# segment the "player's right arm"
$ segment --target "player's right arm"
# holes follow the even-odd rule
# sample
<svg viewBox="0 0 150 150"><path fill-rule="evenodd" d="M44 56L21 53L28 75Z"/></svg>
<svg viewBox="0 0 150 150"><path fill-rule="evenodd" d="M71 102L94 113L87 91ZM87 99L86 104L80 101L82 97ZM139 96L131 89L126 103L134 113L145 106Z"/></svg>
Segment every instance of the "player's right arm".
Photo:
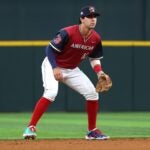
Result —
<svg viewBox="0 0 150 150"><path fill-rule="evenodd" d="M61 50L62 52L64 46L67 42L69 37L68 36L67 32L65 30L61 30L61 31L57 33L56 37L52 40L48 46L47 45L45 52L46 50L46 56L47 56L50 63L53 69L54 76L56 80L61 81L63 78L61 70L57 64L56 61L56 53L61 53Z"/></svg>
<svg viewBox="0 0 150 150"><path fill-rule="evenodd" d="M45 52L46 50L46 56L47 56L50 63L52 67L53 71L53 72L55 79L59 81L63 79L63 76L61 70L57 65L55 55L54 49L49 45L48 47L47 45Z"/></svg>

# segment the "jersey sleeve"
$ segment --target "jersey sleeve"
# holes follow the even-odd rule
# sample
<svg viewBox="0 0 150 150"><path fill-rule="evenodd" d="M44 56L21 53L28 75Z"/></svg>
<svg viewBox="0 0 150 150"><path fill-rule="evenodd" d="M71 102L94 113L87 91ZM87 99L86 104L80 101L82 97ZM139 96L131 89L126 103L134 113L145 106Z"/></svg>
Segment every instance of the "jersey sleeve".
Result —
<svg viewBox="0 0 150 150"><path fill-rule="evenodd" d="M45 50L46 54L46 56L47 56L50 63L52 67L53 68L57 67L56 58L55 59L55 54L51 46L49 45L48 45Z"/></svg>
<svg viewBox="0 0 150 150"><path fill-rule="evenodd" d="M94 58L99 59L103 58L103 50L101 40L99 44L98 42L98 44L91 54L89 56L90 58Z"/></svg>
<svg viewBox="0 0 150 150"><path fill-rule="evenodd" d="M62 30L59 31L50 43L51 46L55 51L60 52L62 51L64 47L67 43L69 39L69 35L68 35L67 31L66 31L62 29Z"/></svg>

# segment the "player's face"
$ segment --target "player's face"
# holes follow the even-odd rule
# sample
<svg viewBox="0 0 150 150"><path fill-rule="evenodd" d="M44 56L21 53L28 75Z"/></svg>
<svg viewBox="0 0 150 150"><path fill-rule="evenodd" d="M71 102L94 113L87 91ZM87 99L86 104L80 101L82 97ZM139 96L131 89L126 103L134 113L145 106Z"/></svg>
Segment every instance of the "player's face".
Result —
<svg viewBox="0 0 150 150"><path fill-rule="evenodd" d="M96 25L97 21L97 17L93 16L86 16L88 17L84 17L82 21L82 22L85 26L86 28L90 29L94 29Z"/></svg>

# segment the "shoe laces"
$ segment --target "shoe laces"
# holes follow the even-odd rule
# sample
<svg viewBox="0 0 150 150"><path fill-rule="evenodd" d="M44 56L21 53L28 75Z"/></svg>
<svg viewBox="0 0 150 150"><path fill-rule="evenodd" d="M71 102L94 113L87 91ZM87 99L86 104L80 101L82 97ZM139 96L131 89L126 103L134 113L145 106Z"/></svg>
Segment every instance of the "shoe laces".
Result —
<svg viewBox="0 0 150 150"><path fill-rule="evenodd" d="M96 128L94 131L95 132L98 134L102 134L102 131Z"/></svg>
<svg viewBox="0 0 150 150"><path fill-rule="evenodd" d="M102 135L102 131L96 128L89 132L89 135L91 135L95 137L98 137Z"/></svg>

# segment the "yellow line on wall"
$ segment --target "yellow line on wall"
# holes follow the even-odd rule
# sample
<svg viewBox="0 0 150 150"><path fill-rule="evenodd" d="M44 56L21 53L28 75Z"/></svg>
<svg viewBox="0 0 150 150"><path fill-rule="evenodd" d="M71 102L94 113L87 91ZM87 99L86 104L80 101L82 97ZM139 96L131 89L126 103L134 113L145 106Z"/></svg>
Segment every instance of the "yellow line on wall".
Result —
<svg viewBox="0 0 150 150"><path fill-rule="evenodd" d="M49 41L43 40L44 41L40 40L35 40L31 41L33 40L27 41L29 40L20 40L22 41L19 40L17 41L0 41L0 47L36 47L45 46L49 44Z"/></svg>
<svg viewBox="0 0 150 150"><path fill-rule="evenodd" d="M112 46L117 47L132 47L130 46L139 47L149 47L150 45L150 41L104 41L102 42L104 46L107 46L114 47Z"/></svg>
<svg viewBox="0 0 150 150"><path fill-rule="evenodd" d="M18 40L14 41L0 41L0 47L41 47L46 46L48 45L50 41L46 40ZM106 40L102 41L103 46L110 47L132 47L130 46L137 47L150 47L150 41L104 41Z"/></svg>

